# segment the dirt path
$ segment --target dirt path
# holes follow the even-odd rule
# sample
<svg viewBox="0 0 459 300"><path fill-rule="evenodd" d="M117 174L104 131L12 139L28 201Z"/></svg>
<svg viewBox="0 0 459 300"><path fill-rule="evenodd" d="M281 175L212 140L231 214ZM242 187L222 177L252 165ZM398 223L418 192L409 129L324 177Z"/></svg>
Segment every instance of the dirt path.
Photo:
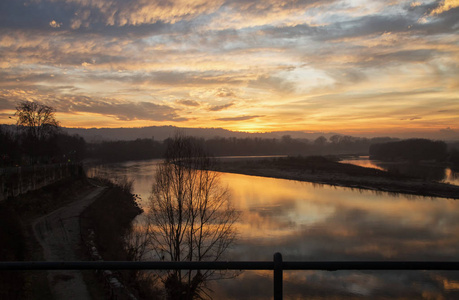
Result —
<svg viewBox="0 0 459 300"><path fill-rule="evenodd" d="M105 187L95 187L92 191L84 195L79 199L71 203L35 220L32 225L34 234L43 249L43 253L45 261L76 261L81 259L79 252L81 252L81 241L79 217L82 211L94 201L103 191ZM80 271L67 270L61 271L48 271L48 280L55 299L90 299L89 293Z"/></svg>

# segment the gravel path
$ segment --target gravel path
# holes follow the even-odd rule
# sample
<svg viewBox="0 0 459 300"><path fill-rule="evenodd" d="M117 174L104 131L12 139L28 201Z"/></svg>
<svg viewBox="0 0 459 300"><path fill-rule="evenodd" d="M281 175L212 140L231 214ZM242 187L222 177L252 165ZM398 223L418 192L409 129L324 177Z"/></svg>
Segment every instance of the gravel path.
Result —
<svg viewBox="0 0 459 300"><path fill-rule="evenodd" d="M79 199L69 204L35 220L32 225L34 234L43 249L44 259L47 261L76 261L81 259L78 253L81 252L81 238L80 231L79 216L83 210L91 204L103 191L105 187L95 187L92 191L84 195ZM48 278L55 299L90 299L89 293L80 271L71 270L48 271Z"/></svg>

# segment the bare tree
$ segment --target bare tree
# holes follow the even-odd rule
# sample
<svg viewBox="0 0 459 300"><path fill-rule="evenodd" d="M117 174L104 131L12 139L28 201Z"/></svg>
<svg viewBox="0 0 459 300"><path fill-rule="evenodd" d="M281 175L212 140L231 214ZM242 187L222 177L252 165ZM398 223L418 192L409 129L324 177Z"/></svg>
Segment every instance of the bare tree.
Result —
<svg viewBox="0 0 459 300"><path fill-rule="evenodd" d="M16 111L15 115L17 119L17 125L23 127L29 133L30 137L36 140L41 140L45 137L52 133L56 132L59 126L59 122L55 119L55 109L49 106L33 102L28 101L24 101L19 103L16 107Z"/></svg>
<svg viewBox="0 0 459 300"><path fill-rule="evenodd" d="M230 204L228 190L220 185L218 173L209 170L211 161L198 144L196 140L179 135L169 141L165 161L159 166L149 200L149 231L152 248L160 259L174 261L212 261L219 260L235 238L236 233L234 227L238 214ZM215 273L208 271L204 272L191 270L183 271L176 270L167 274L163 280L169 297L190 299L199 295L205 281Z"/></svg>

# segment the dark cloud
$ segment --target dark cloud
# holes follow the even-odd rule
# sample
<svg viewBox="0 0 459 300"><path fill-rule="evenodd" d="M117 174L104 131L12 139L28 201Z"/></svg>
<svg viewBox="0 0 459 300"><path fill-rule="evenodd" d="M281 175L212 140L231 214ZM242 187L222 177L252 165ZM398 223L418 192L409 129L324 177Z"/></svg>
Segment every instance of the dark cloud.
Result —
<svg viewBox="0 0 459 300"><path fill-rule="evenodd" d="M219 71L205 71L201 72L197 71L164 71L142 72L107 73L100 73L90 74L87 76L93 80L101 81L99 80L110 80L119 81L142 84L178 85L185 86L207 85L236 84L243 82L237 78L238 73L226 72L218 70Z"/></svg>
<svg viewBox="0 0 459 300"><path fill-rule="evenodd" d="M200 103L194 100L188 100L182 99L184 100L177 100L176 102L179 104L186 106L196 107L200 106Z"/></svg>
<svg viewBox="0 0 459 300"><path fill-rule="evenodd" d="M13 98L16 100L8 100L3 96L0 97L0 110L12 109L14 110L16 102L27 100L34 100L38 99L40 102L53 107L59 112L72 113L91 113L110 116L118 120L129 121L138 120L183 122L188 118L180 117L177 110L165 105L161 105L148 102L137 102L100 98L94 98L83 96L59 96L52 94L30 94L18 93L18 95L9 95L9 98Z"/></svg>
<svg viewBox="0 0 459 300"><path fill-rule="evenodd" d="M319 40L329 40L347 38L351 38L384 33L387 32L401 32L408 31L409 26L415 24L416 20L410 20L402 16L390 16L374 15L372 16L366 16L348 21L338 22L322 27L317 33L315 37Z"/></svg>
<svg viewBox="0 0 459 300"><path fill-rule="evenodd" d="M245 15L256 15L265 16L270 13L274 12L294 10L304 10L316 6L323 6L337 1L335 0L290 0L286 1L272 0L261 1L255 0L226 0L224 6L225 7L230 7L233 9L241 12Z"/></svg>
<svg viewBox="0 0 459 300"><path fill-rule="evenodd" d="M320 27L312 27L308 25L304 24L299 25L278 27L274 26L265 26L259 31L268 35L273 38L279 39L280 38L297 38L307 36L313 36L320 35L321 33Z"/></svg>
<svg viewBox="0 0 459 300"><path fill-rule="evenodd" d="M249 120L262 117L263 116L257 115L252 115L250 116L246 116L232 117L220 118L214 120L221 121L242 121Z"/></svg>
<svg viewBox="0 0 459 300"><path fill-rule="evenodd" d="M108 72L100 71L96 70L89 72L80 72L75 74L71 77L73 82L82 80L92 82L92 83L109 81L145 85L155 85L188 86L205 85L237 84L243 82L238 77L238 73L219 71L164 71L142 72L135 71L115 72ZM32 73L28 70L18 69L7 72L0 72L0 86L7 87L5 86L32 85L47 82L54 84L61 84L69 81L69 76L60 70L46 69ZM75 57L75 59L70 58L70 63L74 63L80 67L84 61L88 61L89 68L91 59L87 59ZM95 66L97 67L97 61Z"/></svg>
<svg viewBox="0 0 459 300"><path fill-rule="evenodd" d="M210 109L209 107L209 111L220 111L228 108L234 105L233 101L232 103L230 103L222 105L216 106L212 106Z"/></svg>
<svg viewBox="0 0 459 300"><path fill-rule="evenodd" d="M459 17L458 19L459 11L459 7L451 9L440 14L432 16L427 19L430 21L419 25L418 28L425 31L425 34L431 35L442 34L458 34L459 30Z"/></svg>
<svg viewBox="0 0 459 300"><path fill-rule="evenodd" d="M15 109L15 105L5 98L4 99L1 95L0 98L0 111L3 110L11 109Z"/></svg>
<svg viewBox="0 0 459 300"><path fill-rule="evenodd" d="M137 120L184 122L188 119L179 116L176 110L168 106L147 102L136 102L102 98L93 98L85 96L63 96L53 99L47 99L46 104L53 106L58 112L73 113L91 113L110 116L118 120L128 121Z"/></svg>
<svg viewBox="0 0 459 300"><path fill-rule="evenodd" d="M377 34L381 34L387 32L402 32L409 31L410 26L415 26L420 16L380 15L373 15L371 16L365 16L344 21L339 19L326 25L316 26L312 27L306 24L301 24L293 26L266 26L259 31L276 39L283 38L288 38L311 37L318 41L334 40L338 39L358 37Z"/></svg>
<svg viewBox="0 0 459 300"><path fill-rule="evenodd" d="M390 50L386 49L381 49L379 54L377 50L370 52L365 49L359 48L361 49L355 49L355 55L359 57L359 60L345 63L344 64L350 66L344 72L344 77L343 74L343 69L338 71L342 79L352 82L358 82L367 79L367 75L363 72L368 68L385 67L395 63L396 65L408 63L424 63L434 58L439 54L443 54L441 50L433 49L399 50L395 48ZM333 69L329 72L333 73Z"/></svg>
<svg viewBox="0 0 459 300"><path fill-rule="evenodd" d="M60 81L65 78L64 74L57 73L50 71L49 73L41 72L31 73L29 70L13 69L9 71L11 72L0 71L0 87L13 87L20 86L24 87L29 85L33 85L40 82L48 82L55 83Z"/></svg>
<svg viewBox="0 0 459 300"><path fill-rule="evenodd" d="M11 1L1 1L0 6L0 28L19 29L50 34L60 32L77 36L92 35L118 36L129 35L133 37L151 36L153 34L158 34L167 29L167 24L159 18L139 23L131 19L131 14L141 13L135 9L141 10L142 6L141 1L134 1L103 0L96 3L86 2L62 1L58 2L49 0L24 2L13 0ZM159 2L170 6L172 2L163 1ZM171 27L179 27L179 25L174 25ZM182 29L187 28L183 25Z"/></svg>
<svg viewBox="0 0 459 300"><path fill-rule="evenodd" d="M352 38L392 32L392 33L407 32L423 35L444 33L448 32L452 33L457 31L459 8L455 8L445 12L440 15L430 17L431 21L423 23L418 21L429 14L427 13L436 7L429 5L413 8L405 7L405 14L383 15L369 15L342 21L338 18L329 24L325 25L312 27L305 24L301 24L293 26L284 26L280 27L272 26L267 26L261 29L262 32L274 38L295 38L308 36L319 41L332 40L347 38Z"/></svg>
<svg viewBox="0 0 459 300"><path fill-rule="evenodd" d="M13 0L11 1L0 1L0 28L17 29L39 30L52 32L57 30L49 25L54 19L57 23L61 23L65 22L66 26L64 27L68 27L68 20L72 18L77 6L58 4L60 3L52 3L49 1L19 1Z"/></svg>
<svg viewBox="0 0 459 300"><path fill-rule="evenodd" d="M421 117L415 116L417 117L412 117L408 119L400 119L403 120L410 120L408 121L420 120L423 118Z"/></svg>
<svg viewBox="0 0 459 300"><path fill-rule="evenodd" d="M382 63L399 62L424 62L431 59L438 51L436 50L422 49L417 50L410 50L396 51L389 53L379 54L372 56L374 60L376 60Z"/></svg>

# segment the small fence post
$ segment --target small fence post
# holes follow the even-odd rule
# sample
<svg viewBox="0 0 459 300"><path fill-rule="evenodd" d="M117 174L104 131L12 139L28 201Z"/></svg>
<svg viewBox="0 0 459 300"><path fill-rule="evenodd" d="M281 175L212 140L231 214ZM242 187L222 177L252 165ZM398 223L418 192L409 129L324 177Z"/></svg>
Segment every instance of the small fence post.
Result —
<svg viewBox="0 0 459 300"><path fill-rule="evenodd" d="M273 276L274 282L274 300L282 300L283 298L283 274L282 257L281 253L277 252L274 255L274 272Z"/></svg>

